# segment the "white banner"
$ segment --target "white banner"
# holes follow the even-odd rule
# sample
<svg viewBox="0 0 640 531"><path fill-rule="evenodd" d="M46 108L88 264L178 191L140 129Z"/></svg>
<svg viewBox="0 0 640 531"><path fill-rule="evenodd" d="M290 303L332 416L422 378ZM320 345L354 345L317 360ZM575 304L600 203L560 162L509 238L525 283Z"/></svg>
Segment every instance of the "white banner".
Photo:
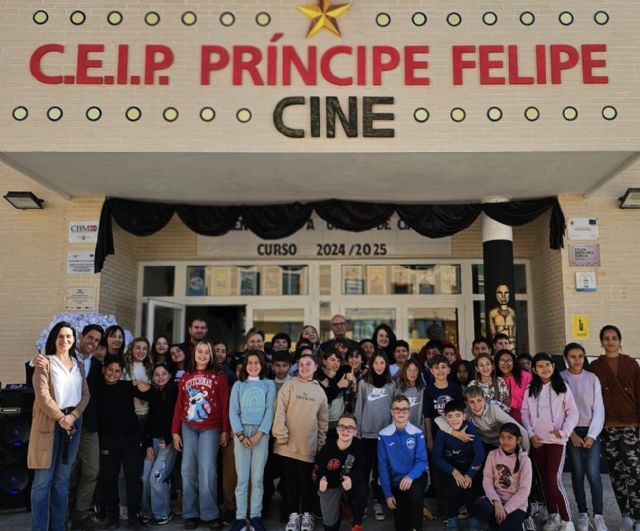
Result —
<svg viewBox="0 0 640 531"><path fill-rule="evenodd" d="M256 236L239 222L235 228L222 237L197 236L197 251L199 256L215 258L234 259L263 259L275 258L294 259L386 258L400 258L447 257L451 255L451 237L433 239L425 237L412 230L394 214L386 223L372 230L360 232L343 231L332 227L314 214L306 226L288 238L277 240L264 240Z"/></svg>

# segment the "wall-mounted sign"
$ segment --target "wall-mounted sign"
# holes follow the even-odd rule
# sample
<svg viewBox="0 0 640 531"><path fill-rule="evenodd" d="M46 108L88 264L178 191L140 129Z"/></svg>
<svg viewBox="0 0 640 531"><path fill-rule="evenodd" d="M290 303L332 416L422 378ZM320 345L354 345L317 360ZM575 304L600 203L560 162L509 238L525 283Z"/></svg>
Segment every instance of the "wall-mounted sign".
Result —
<svg viewBox="0 0 640 531"><path fill-rule="evenodd" d="M597 287L596 282L596 272L584 272L576 272L576 291L583 292L591 292L596 291Z"/></svg>
<svg viewBox="0 0 640 531"><path fill-rule="evenodd" d="M97 309L96 289L92 287L86 287L84 288L69 288L65 290L65 311L75 312L94 311Z"/></svg>
<svg viewBox="0 0 640 531"><path fill-rule="evenodd" d="M600 249L599 244L586 244L582 245L569 245L569 262L570 266L583 267L598 267L601 265L600 260Z"/></svg>
<svg viewBox="0 0 640 531"><path fill-rule="evenodd" d="M567 235L570 240L597 240L599 236L599 226L597 218L570 218L567 223Z"/></svg>
<svg viewBox="0 0 640 531"><path fill-rule="evenodd" d="M572 314L572 335L574 339L589 339L589 319L588 315L584 314Z"/></svg>
<svg viewBox="0 0 640 531"><path fill-rule="evenodd" d="M67 255L67 265L66 270L67 274L94 274L94 252L69 252Z"/></svg>
<svg viewBox="0 0 640 531"><path fill-rule="evenodd" d="M374 229L357 233L339 230L313 214L304 228L287 238L279 240L264 240L258 237L239 222L234 229L222 236L211 237L197 236L197 251L199 256L210 257L221 259L336 259L405 258L446 257L451 255L451 237L433 239L422 236L408 227L404 222L394 215L386 222Z"/></svg>
<svg viewBox="0 0 640 531"><path fill-rule="evenodd" d="M98 220L92 220L90 221L70 221L68 228L68 243L93 243L97 242L98 226Z"/></svg>

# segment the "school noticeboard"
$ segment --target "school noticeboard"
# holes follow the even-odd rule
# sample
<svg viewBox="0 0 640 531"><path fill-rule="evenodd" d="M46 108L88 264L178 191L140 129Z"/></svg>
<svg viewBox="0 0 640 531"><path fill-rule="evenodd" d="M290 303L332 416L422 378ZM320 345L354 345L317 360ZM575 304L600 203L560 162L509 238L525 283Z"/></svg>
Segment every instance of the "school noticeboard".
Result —
<svg viewBox="0 0 640 531"><path fill-rule="evenodd" d="M310 218L306 226L288 238L277 240L264 240L256 236L240 222L225 235L213 237L197 236L197 252L199 256L221 259L258 259L281 258L312 259L387 258L402 257L406 258L447 257L451 255L451 237L433 239L425 237L414 231L395 215L386 222L371 230L359 232L340 231L315 215Z"/></svg>

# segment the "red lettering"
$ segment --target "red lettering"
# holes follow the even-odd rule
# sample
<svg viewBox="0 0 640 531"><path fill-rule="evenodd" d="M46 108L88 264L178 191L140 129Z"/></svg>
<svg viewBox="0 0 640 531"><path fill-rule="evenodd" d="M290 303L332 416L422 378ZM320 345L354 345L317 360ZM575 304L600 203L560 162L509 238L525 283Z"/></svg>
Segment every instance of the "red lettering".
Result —
<svg viewBox="0 0 640 531"><path fill-rule="evenodd" d="M398 51L393 46L373 46L372 55L372 69L373 85L382 85L382 73L385 71L389 71L395 69L398 65L400 61L400 56ZM388 57L389 61L383 61L384 56Z"/></svg>
<svg viewBox="0 0 640 531"><path fill-rule="evenodd" d="M117 75L117 83L120 85L127 83L128 67L128 45L119 45L118 48Z"/></svg>
<svg viewBox="0 0 640 531"><path fill-rule="evenodd" d="M547 69L546 64L546 53L544 45L536 45L535 49L536 51L536 60L537 82L539 84L546 84L547 75L546 72Z"/></svg>
<svg viewBox="0 0 640 531"><path fill-rule="evenodd" d="M247 45L239 45L233 47L233 70L232 81L233 85L242 85L242 75L245 70L252 79L254 85L263 85L264 83L261 76L256 67L262 61L262 53L258 47ZM245 60L244 58L245 54L249 57Z"/></svg>
<svg viewBox="0 0 640 531"><path fill-rule="evenodd" d="M169 68L173 62L174 56L172 50L168 47L164 45L145 45L145 68L144 83L147 85L153 85L154 83L155 72ZM159 84L163 85L168 84L168 77L166 77L159 79ZM158 60L155 59L158 53L162 57Z"/></svg>
<svg viewBox="0 0 640 531"><path fill-rule="evenodd" d="M342 86L353 85L353 77L341 77L334 74L331 69L331 60L337 55L343 54L344 55L352 55L352 47L348 46L334 46L327 49L323 54L320 65L320 70L322 75L325 80L335 85Z"/></svg>
<svg viewBox="0 0 640 531"><path fill-rule="evenodd" d="M577 65L579 61L579 54L576 48L570 45L556 44L558 45L550 45L550 57L551 79L552 84L561 84L562 71L570 69Z"/></svg>
<svg viewBox="0 0 640 531"><path fill-rule="evenodd" d="M45 55L52 52L64 53L64 47L63 45L51 43L51 44L42 45L35 50L30 59L30 71L33 77L40 82L46 84L61 84L63 81L63 75L53 76L46 75L42 72L41 65L42 60Z"/></svg>
<svg viewBox="0 0 640 531"><path fill-rule="evenodd" d="M315 45L307 46L307 66L305 67L293 46L287 45L282 48L283 85L287 86L291 85L291 65L293 64L305 85L315 86L317 83L317 49Z"/></svg>
<svg viewBox="0 0 640 531"><path fill-rule="evenodd" d="M509 84L517 85L518 84L534 84L534 78L531 76L519 76L518 49L516 45L509 45L507 49L508 50L509 80Z"/></svg>
<svg viewBox="0 0 640 531"><path fill-rule="evenodd" d="M452 58L453 80L453 85L463 85L463 69L475 68L476 64L474 60L464 60L463 58L464 54L475 53L476 47L473 45L454 45L452 48Z"/></svg>
<svg viewBox="0 0 640 531"><path fill-rule="evenodd" d="M104 44L79 44L77 52L77 65L76 82L79 84L103 84L103 78L99 76L89 76L86 72L91 68L102 68L102 60L98 59L89 60L89 54L95 52L104 52Z"/></svg>
<svg viewBox="0 0 640 531"><path fill-rule="evenodd" d="M504 53L504 45L480 45L478 49L479 60L480 80L481 85L505 85L505 79L503 76L497 77L492 77L490 71L493 69L503 68L504 65L503 60L492 60L490 56L493 53Z"/></svg>
<svg viewBox="0 0 640 531"><path fill-rule="evenodd" d="M596 76L592 73L594 68L602 68L606 67L606 59L595 59L592 57L592 53L602 53L606 52L607 48L606 44L585 44L581 46L582 56L583 84L608 84L609 79L608 76Z"/></svg>
<svg viewBox="0 0 640 531"><path fill-rule="evenodd" d="M429 54L429 46L404 46L404 69L405 85L417 85L428 86L430 83L430 77L416 77L415 72L416 69L422 69L426 70L428 67L428 61L419 61L415 59L414 54Z"/></svg>
<svg viewBox="0 0 640 531"><path fill-rule="evenodd" d="M216 45L203 45L201 48L201 70L200 81L201 85L210 85L210 75L212 71L216 71L224 69L229 64L229 55L227 51L224 47ZM211 57L212 53L217 55L217 60L212 62Z"/></svg>
<svg viewBox="0 0 640 531"><path fill-rule="evenodd" d="M357 85L362 86L366 86L366 47L361 45L357 47Z"/></svg>

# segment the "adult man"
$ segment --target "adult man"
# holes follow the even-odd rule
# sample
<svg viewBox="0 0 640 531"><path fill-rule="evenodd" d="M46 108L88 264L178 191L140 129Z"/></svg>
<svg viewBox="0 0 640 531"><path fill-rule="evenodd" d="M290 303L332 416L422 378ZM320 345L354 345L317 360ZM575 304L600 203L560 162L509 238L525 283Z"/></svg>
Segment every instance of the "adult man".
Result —
<svg viewBox="0 0 640 531"><path fill-rule="evenodd" d="M208 332L208 325L205 319L201 317L194 317L192 320L188 328L189 337L180 347L188 358L190 359L196 344L205 339Z"/></svg>
<svg viewBox="0 0 640 531"><path fill-rule="evenodd" d="M99 455L98 425L94 392L97 380L101 377L102 364L92 356L92 352L96 349L104 333L103 327L95 324L91 324L84 327L76 344L75 357L83 363L85 376L91 397L84 412L78 452L73 467L70 481L72 486L77 485L76 495L71 514L72 522L71 529L75 530L86 529L102 529L105 524L98 521L91 511L99 470ZM31 369L32 375L34 366L46 367L50 361L48 356L39 355L32 360Z"/></svg>
<svg viewBox="0 0 640 531"><path fill-rule="evenodd" d="M515 310L508 305L510 295L509 288L506 284L501 284L496 287L496 298L499 305L490 310L488 317L491 336L495 336L498 333L504 333L509 337L510 345L509 350L515 349L516 326L516 315Z"/></svg>
<svg viewBox="0 0 640 531"><path fill-rule="evenodd" d="M335 315L330 318L330 327L334 337L320 345L320 349L325 352L329 351L334 345L335 340L338 339L345 341L350 351L357 347L359 344L346 336L347 330L347 321L345 316L338 314Z"/></svg>
<svg viewBox="0 0 640 531"><path fill-rule="evenodd" d="M474 339L472 343L472 355L475 360L479 355L484 353L491 354L491 349L489 345L489 340L481 336Z"/></svg>

